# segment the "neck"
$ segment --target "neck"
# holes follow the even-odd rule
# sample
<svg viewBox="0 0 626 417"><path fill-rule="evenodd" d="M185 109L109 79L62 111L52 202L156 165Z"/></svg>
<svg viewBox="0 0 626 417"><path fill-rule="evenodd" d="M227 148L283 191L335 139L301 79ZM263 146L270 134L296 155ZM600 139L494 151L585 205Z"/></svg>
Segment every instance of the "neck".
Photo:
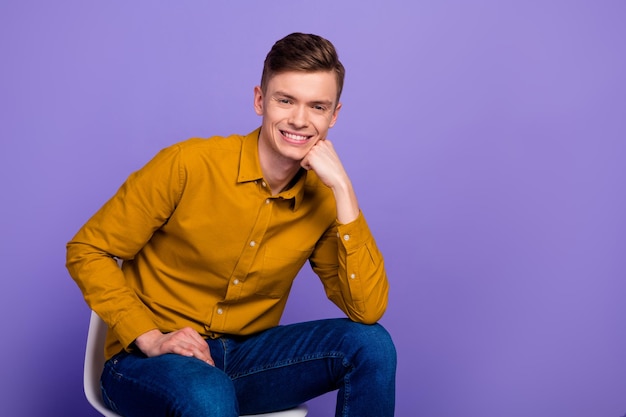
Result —
<svg viewBox="0 0 626 417"><path fill-rule="evenodd" d="M259 157L262 173L271 190L273 195L275 195L288 188L301 169L300 162L289 159L278 157L269 157L260 151Z"/></svg>
<svg viewBox="0 0 626 417"><path fill-rule="evenodd" d="M266 170L261 163L264 177L268 183L273 195L278 194L288 188L292 183L298 173L300 169L299 165L292 167L287 170L277 170L275 166L271 167L275 169Z"/></svg>

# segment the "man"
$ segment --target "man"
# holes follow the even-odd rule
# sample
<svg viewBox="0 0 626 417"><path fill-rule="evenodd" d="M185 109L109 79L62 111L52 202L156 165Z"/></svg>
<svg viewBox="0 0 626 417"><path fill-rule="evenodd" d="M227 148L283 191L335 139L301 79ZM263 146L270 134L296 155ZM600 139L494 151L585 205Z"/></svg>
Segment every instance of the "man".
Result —
<svg viewBox="0 0 626 417"><path fill-rule="evenodd" d="M109 326L105 351L107 359L101 381L105 403L123 416L208 416L231 417L286 409L338 388L336 416L392 416L394 411L396 352L388 334L377 322L386 310L388 286L383 260L362 214L350 180L327 135L339 115L344 69L331 42L315 35L294 33L276 42L266 58L260 86L254 88L254 109L262 118L261 127L248 135L189 140L162 150L146 166L131 175L117 193L80 229L67 248L67 267L84 294L86 302ZM278 326L293 279L307 260L323 283L327 296L349 317Z"/></svg>

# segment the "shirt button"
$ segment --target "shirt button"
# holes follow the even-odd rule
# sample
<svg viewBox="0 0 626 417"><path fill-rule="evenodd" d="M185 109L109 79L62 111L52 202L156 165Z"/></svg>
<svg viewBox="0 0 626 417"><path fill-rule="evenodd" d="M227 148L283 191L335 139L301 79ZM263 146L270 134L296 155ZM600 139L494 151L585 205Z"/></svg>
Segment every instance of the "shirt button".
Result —
<svg viewBox="0 0 626 417"><path fill-rule="evenodd" d="M347 241L350 239L350 235L347 234L343 236L343 238L346 242Z"/></svg>
<svg viewBox="0 0 626 417"><path fill-rule="evenodd" d="M254 241L252 241L248 244L252 247L254 247L256 244L256 242Z"/></svg>
<svg viewBox="0 0 626 417"><path fill-rule="evenodd" d="M217 310L217 314L219 315L223 314L223 309L219 308Z"/></svg>
<svg viewBox="0 0 626 417"><path fill-rule="evenodd" d="M356 276L354 273L350 275L350 279L355 279L356 277Z"/></svg>
<svg viewBox="0 0 626 417"><path fill-rule="evenodd" d="M266 199L265 202L265 204L269 204L270 203L270 199Z"/></svg>
<svg viewBox="0 0 626 417"><path fill-rule="evenodd" d="M233 282L234 285L238 285L240 281L237 279L236 278Z"/></svg>
<svg viewBox="0 0 626 417"><path fill-rule="evenodd" d="M266 182L264 181L262 181L262 186L265 187L266 187Z"/></svg>

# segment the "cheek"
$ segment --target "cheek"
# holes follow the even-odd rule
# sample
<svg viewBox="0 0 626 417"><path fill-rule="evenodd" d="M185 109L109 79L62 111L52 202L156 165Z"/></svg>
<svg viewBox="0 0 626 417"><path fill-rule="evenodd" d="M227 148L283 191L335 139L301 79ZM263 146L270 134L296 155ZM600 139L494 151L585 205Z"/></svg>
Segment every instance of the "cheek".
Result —
<svg viewBox="0 0 626 417"><path fill-rule="evenodd" d="M327 131L332 125L334 121L333 117L330 117L326 115L316 115L316 117L310 120L314 120L314 124L316 128L319 132Z"/></svg>
<svg viewBox="0 0 626 417"><path fill-rule="evenodd" d="M269 106L271 107L266 107L265 110L264 114L265 118L271 121L277 122L288 118L289 116L289 112L284 109L278 108L275 106Z"/></svg>

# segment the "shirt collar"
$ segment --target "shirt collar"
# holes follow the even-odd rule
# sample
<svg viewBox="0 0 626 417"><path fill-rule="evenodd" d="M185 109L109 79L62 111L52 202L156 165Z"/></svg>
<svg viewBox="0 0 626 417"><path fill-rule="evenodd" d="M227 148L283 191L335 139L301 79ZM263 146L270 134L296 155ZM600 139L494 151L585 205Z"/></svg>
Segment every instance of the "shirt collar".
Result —
<svg viewBox="0 0 626 417"><path fill-rule="evenodd" d="M243 138L240 159L238 182L240 183L259 180L263 177L258 156L258 139L261 128L257 128Z"/></svg>
<svg viewBox="0 0 626 417"><path fill-rule="evenodd" d="M243 138L240 159L238 182L240 183L263 180L263 174L260 166L260 162L258 156L258 142L260 131L259 127ZM294 212L301 205L304 194L304 187L308 171L304 170L300 174L296 183L290 188L278 194L278 197L287 200L293 200L293 208Z"/></svg>

